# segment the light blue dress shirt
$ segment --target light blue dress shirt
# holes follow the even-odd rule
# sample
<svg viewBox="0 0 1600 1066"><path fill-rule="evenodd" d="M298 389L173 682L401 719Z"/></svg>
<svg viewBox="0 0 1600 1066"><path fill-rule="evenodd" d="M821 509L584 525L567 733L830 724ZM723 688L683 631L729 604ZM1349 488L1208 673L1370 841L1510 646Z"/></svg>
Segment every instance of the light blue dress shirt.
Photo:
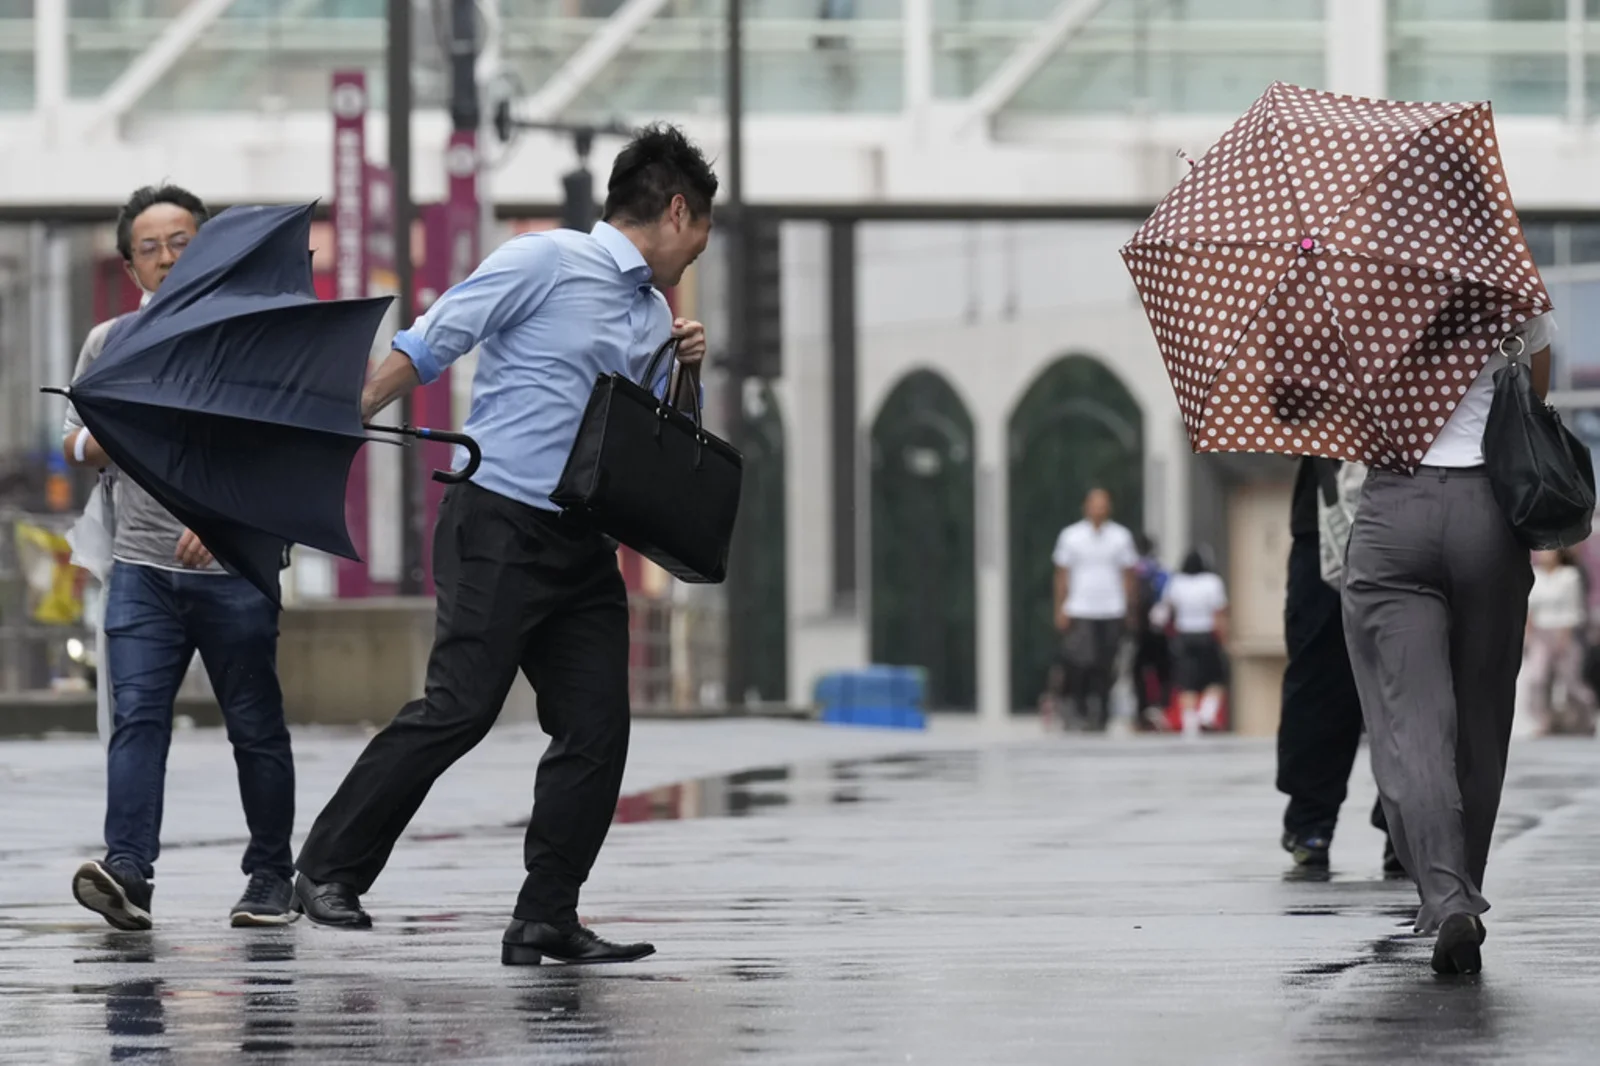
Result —
<svg viewBox="0 0 1600 1066"><path fill-rule="evenodd" d="M423 384L436 380L447 365L481 343L466 432L480 444L483 461L471 480L481 487L540 509L557 510L548 497L557 484L597 377L617 372L640 382L652 354L670 335L672 317L664 295L651 284L651 272L637 248L617 229L601 221L589 235L567 229L517 236L490 254L472 275L444 293L414 325L396 336L392 346L411 359ZM664 357L651 390L662 396L673 362ZM458 448L455 467L465 466L465 453Z"/></svg>

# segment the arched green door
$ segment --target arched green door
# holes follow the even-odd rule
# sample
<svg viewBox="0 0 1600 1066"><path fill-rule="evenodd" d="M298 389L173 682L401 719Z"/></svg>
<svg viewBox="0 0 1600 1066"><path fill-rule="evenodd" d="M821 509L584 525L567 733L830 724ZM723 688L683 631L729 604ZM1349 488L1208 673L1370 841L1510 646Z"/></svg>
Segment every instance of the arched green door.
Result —
<svg viewBox="0 0 1600 1066"><path fill-rule="evenodd" d="M785 430L777 399L771 387L763 382L755 396L760 410L748 410L742 441L743 475L739 514L730 551L730 575L728 655L738 658L739 668L736 677L741 690L727 694L734 703L749 697L767 701L787 700L786 498L785 493Z"/></svg>
<svg viewBox="0 0 1600 1066"><path fill-rule="evenodd" d="M873 424L871 459L871 644L874 663L922 666L927 672L929 707L972 711L976 700L976 652L974 510L974 428L965 405L944 378L931 371L915 371L900 382L887 399Z"/></svg>
<svg viewBox="0 0 1600 1066"><path fill-rule="evenodd" d="M1034 705L1058 649L1053 619L1053 547L1060 530L1080 518L1083 500L1091 488L1103 487L1113 495L1116 520L1138 534L1143 520L1143 438L1141 409L1117 375L1093 358L1072 354L1053 363L1037 378L1013 412L1009 426L1009 528L1011 687L1013 705L1020 709Z"/></svg>

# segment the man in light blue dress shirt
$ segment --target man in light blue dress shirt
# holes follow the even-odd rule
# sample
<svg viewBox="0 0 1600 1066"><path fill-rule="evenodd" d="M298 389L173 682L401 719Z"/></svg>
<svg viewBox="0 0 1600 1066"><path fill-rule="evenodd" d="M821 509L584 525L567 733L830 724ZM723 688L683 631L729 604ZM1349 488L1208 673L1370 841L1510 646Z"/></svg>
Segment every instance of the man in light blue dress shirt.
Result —
<svg viewBox="0 0 1600 1066"><path fill-rule="evenodd" d="M562 519L550 501L597 376L618 371L640 381L655 349L675 337L679 364L697 365L706 351L702 325L673 318L660 287L672 287L707 245L717 180L700 151L672 126L645 129L616 159L602 221L588 234L562 229L515 238L494 251L471 276L445 293L412 328L396 335L390 355L371 376L363 393L363 417L369 418L410 388L435 380L446 366L477 345L480 351L466 431L480 443L483 462L470 482L450 488L441 507L435 536L436 638L427 669L424 698L408 704L370 743L313 826L298 859L298 905L316 923L365 928L371 921L360 904L436 777L487 735L520 668L536 690L541 726L553 739L538 768L524 855L527 877L502 942L504 963L632 961L654 952L652 945L607 943L577 922L577 896L606 836L618 800L629 735L627 597L611 543Z"/></svg>

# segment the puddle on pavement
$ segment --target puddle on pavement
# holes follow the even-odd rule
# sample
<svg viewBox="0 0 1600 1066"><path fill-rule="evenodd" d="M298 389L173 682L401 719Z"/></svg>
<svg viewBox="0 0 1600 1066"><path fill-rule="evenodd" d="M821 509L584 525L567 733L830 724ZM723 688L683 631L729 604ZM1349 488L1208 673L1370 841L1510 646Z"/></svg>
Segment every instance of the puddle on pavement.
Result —
<svg viewBox="0 0 1600 1066"><path fill-rule="evenodd" d="M867 759L821 761L758 768L724 775L707 776L626 795L619 800L615 822L626 823L716 817L741 817L781 808L820 808L872 802L863 785L874 781L955 780L975 773L975 760L971 752L903 754Z"/></svg>

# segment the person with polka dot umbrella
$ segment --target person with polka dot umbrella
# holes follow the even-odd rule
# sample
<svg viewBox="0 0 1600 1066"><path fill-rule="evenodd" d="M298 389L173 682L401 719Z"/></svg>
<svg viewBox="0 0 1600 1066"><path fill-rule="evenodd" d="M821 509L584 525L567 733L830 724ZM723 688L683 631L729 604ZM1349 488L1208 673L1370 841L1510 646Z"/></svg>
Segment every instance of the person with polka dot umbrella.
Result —
<svg viewBox="0 0 1600 1066"><path fill-rule="evenodd" d="M1349 97L1275 83L1177 185L1121 251L1154 330L1192 444L1198 452L1263 452L1327 458L1370 466L1346 555L1342 610L1383 808L1400 859L1419 887L1418 934L1438 934L1432 965L1441 973L1477 973L1484 936L1482 882L1504 774L1531 575L1530 560L1496 501L1484 466L1483 441L1497 372L1511 355L1527 352L1539 396L1548 382L1551 301L1529 251L1506 180L1488 103L1412 103Z"/></svg>

